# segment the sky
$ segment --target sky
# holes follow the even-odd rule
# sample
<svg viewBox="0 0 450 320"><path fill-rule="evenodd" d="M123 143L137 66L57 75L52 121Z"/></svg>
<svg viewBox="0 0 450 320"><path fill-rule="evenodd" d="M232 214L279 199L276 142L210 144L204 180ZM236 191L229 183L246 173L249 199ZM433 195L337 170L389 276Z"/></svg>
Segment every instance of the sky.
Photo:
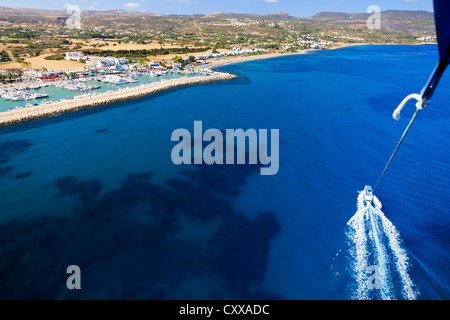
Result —
<svg viewBox="0 0 450 320"><path fill-rule="evenodd" d="M378 5L383 11L391 9L406 10L422 10L433 11L433 7L432 0L38 0L0 0L0 6L46 9L63 9L68 5L77 5L83 10L96 10L100 11L116 9L120 9L128 11L149 12L164 14L207 14L219 11L237 13L270 14L282 11L296 17L308 17L322 11L329 11L355 13L366 12L369 5Z"/></svg>

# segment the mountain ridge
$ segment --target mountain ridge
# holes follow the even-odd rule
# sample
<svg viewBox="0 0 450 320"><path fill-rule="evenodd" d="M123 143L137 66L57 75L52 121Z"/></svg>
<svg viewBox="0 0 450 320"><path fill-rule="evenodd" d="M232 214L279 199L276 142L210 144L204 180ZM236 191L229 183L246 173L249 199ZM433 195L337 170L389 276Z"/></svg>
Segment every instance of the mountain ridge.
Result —
<svg viewBox="0 0 450 320"><path fill-rule="evenodd" d="M314 20L339 19L352 19L370 16L370 13L352 13L328 11L323 11L309 17L303 18L292 16L285 12L277 12L273 14L236 13L218 11L207 14L164 14L149 12L126 11L121 9L113 9L111 10L82 10L80 14L93 15L104 15L137 16L151 16L166 17L175 16L211 18L219 17L223 16L240 17L250 16L255 17L276 17L288 19L310 19ZM44 13L56 15L66 15L68 14L66 9L40 9L32 8L10 7L0 6L0 18L2 15L21 14L40 14ZM434 18L434 13L422 10L395 10L391 9L380 12L388 18L405 19L413 18L426 19Z"/></svg>

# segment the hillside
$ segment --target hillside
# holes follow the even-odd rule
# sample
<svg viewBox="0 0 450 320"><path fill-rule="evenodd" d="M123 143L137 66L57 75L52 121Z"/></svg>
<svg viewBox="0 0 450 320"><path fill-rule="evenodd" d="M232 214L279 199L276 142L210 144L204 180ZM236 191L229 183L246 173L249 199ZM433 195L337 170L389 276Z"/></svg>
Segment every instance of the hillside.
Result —
<svg viewBox="0 0 450 320"><path fill-rule="evenodd" d="M304 43L311 40L328 43L376 43L409 44L416 43L419 37L435 37L434 18L433 13L422 11L408 11L390 10L381 12L381 30L368 30L366 22L370 14L364 13L322 12L308 18L296 18L284 12L279 12L269 15L217 12L208 14L184 15L167 15L145 12L130 12L122 10L96 11L81 11L81 29L70 29L65 25L69 14L64 10L49 10L0 7L0 34L3 46L14 53L19 58L28 58L56 51L63 52L71 50L90 49L101 50L122 47L126 43L134 46L147 45L144 49L160 47L167 48L194 48L208 50L216 48L229 49L238 46L262 47L272 50L293 50L304 49L309 46Z"/></svg>

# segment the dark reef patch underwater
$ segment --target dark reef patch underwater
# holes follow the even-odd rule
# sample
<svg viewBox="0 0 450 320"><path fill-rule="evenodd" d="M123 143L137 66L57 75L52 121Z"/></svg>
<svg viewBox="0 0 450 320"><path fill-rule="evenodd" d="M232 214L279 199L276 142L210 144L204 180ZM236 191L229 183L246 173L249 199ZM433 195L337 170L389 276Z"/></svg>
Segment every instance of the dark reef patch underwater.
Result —
<svg viewBox="0 0 450 320"><path fill-rule="evenodd" d="M128 176L119 189L107 192L100 197L101 183L96 180L81 181L72 176L59 178L54 185L63 196L74 197L79 200L79 206L71 217L43 216L32 220L6 222L0 225L0 275L2 279L0 299L217 299L234 298L251 299L280 298L274 295L257 289L263 279L267 265L270 242L280 232L280 226L271 212L263 212L253 221L243 217L229 202L241 192L240 188L247 178L259 168L253 166L225 167L209 167L204 165L193 171L181 171L181 177L167 180L167 189L151 183L151 172L145 172ZM74 263L80 266L82 273L82 290L69 291L65 286L67 275L62 271ZM196 235L189 234L195 230Z"/></svg>

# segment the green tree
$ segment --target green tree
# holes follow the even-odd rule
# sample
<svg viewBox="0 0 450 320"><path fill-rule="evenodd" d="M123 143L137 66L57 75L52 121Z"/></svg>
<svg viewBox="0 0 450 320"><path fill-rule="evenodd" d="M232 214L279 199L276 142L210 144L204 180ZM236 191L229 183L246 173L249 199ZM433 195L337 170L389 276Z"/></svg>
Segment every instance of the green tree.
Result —
<svg viewBox="0 0 450 320"><path fill-rule="evenodd" d="M177 63L181 63L182 61L182 57L180 56L175 56L172 60Z"/></svg>

